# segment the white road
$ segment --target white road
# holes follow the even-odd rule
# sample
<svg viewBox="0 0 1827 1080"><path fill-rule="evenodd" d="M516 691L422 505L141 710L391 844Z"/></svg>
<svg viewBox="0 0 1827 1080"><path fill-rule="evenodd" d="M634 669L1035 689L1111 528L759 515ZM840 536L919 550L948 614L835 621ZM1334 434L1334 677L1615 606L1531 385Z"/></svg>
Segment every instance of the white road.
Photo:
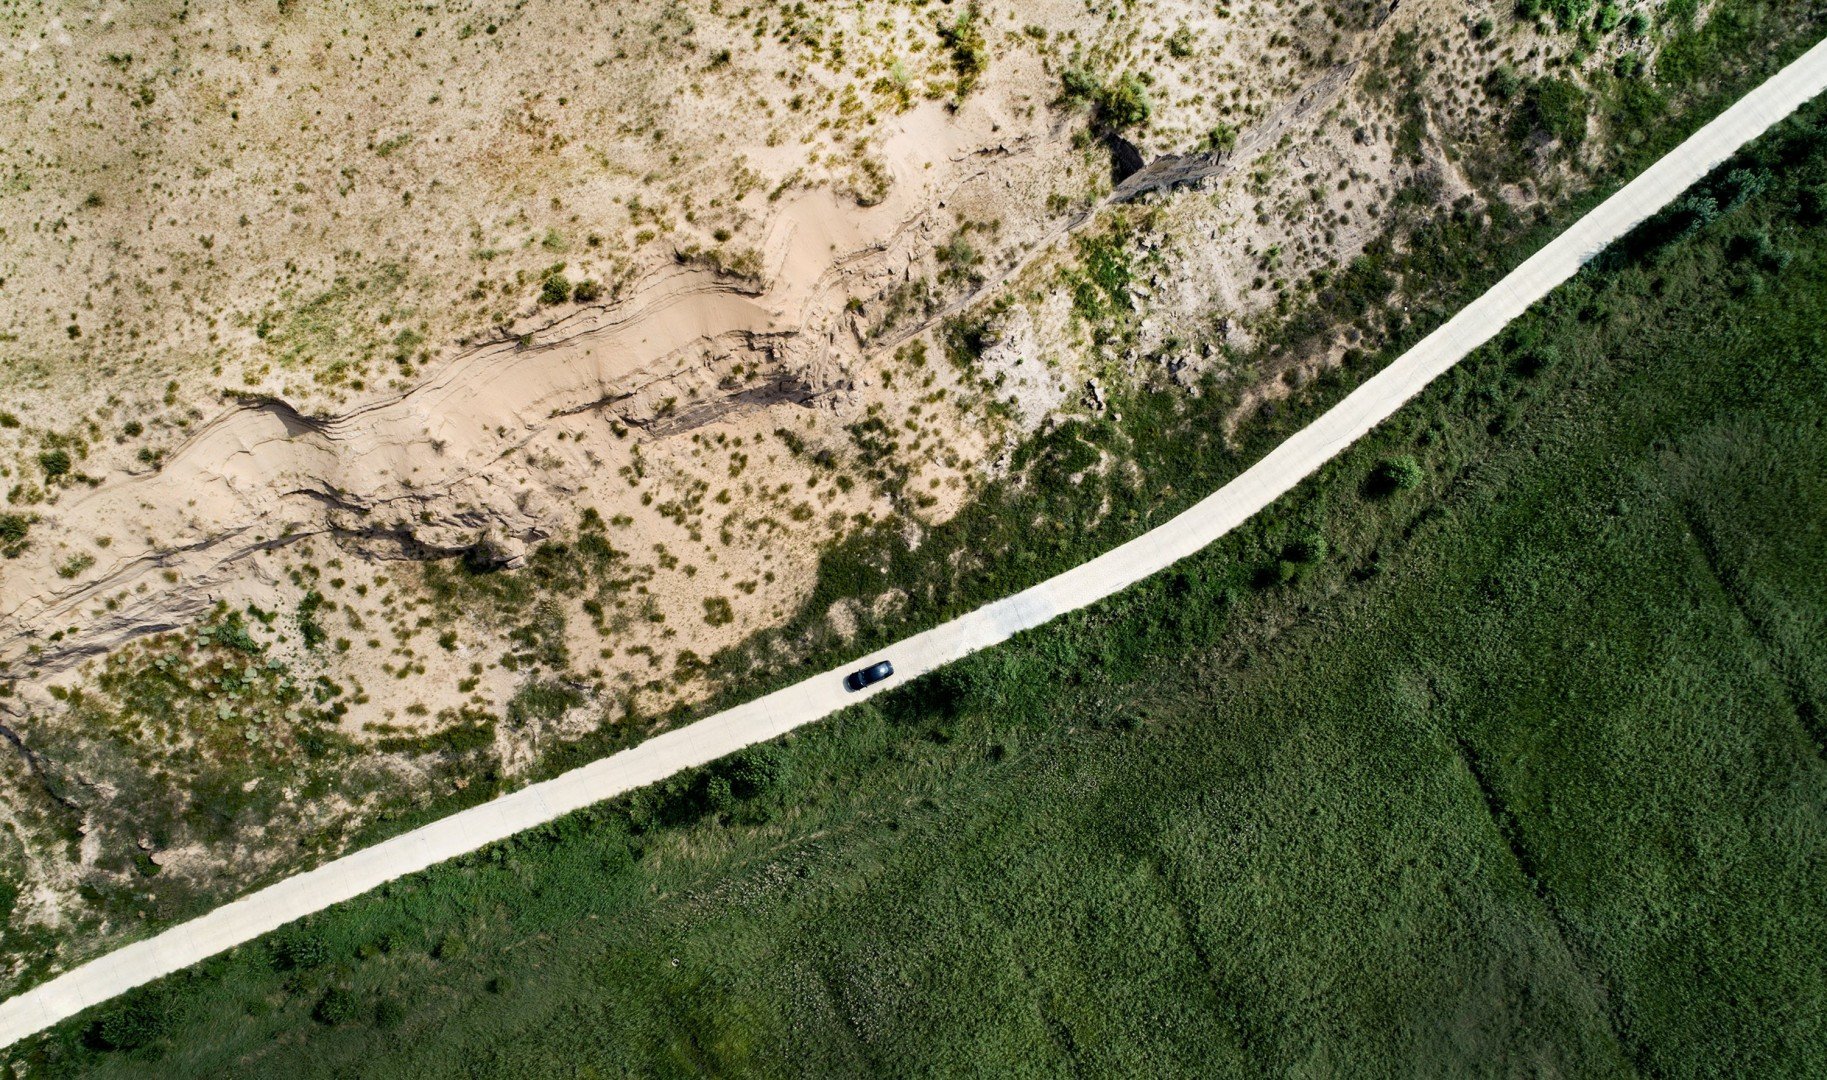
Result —
<svg viewBox="0 0 1827 1080"><path fill-rule="evenodd" d="M131 989L396 879L823 718L880 691L1104 598L1204 548L1279 497L1388 416L1580 268L1587 259L1670 201L1742 146L1827 87L1826 40L1750 93L1584 217L1428 337L1224 487L1167 523L1063 574L866 657L548 780L517 791L256 891L210 913L105 955L0 1004L0 1046L5 1046ZM847 671L882 657L894 661L897 676L862 693L847 693L840 680Z"/></svg>

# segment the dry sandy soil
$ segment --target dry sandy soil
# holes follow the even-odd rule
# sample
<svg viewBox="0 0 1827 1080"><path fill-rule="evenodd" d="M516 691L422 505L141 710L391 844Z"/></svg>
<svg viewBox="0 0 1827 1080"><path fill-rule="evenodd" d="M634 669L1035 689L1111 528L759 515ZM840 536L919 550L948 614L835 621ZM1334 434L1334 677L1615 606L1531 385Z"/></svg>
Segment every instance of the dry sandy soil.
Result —
<svg viewBox="0 0 1827 1080"><path fill-rule="evenodd" d="M511 779L556 739L614 724L637 737L664 708L711 692L701 660L787 617L807 595L821 550L853 529L893 520L914 533L953 514L1029 434L1135 386L1193 385L1208 371L1269 396L1334 354L1291 356L1276 371L1227 368L1257 327L1384 232L1396 192L1421 186L1440 205L1497 188L1465 171L1500 130L1485 84L1500 65L1525 77L1562 62L1574 40L1512 18L1508 3L936 3L328 4L255 2L16 5L4 13L7 72L0 80L0 473L8 493L0 530L0 716L8 736L0 826L11 930L73 957L142 912L163 912L338 848L353 827L473 783ZM1124 333L1101 335L1073 304L1085 237L1119 237L1134 268ZM1118 186L1098 107L1064 92L1070 70L1112 87L1133 76L1150 110L1122 133L1149 167ZM1578 157L1544 143L1532 176L1497 196L1518 208L1547 195ZM948 361L941 321L977 310L983 350L970 365ZM1601 67L1632 46L1614 38L1584 60Z"/></svg>

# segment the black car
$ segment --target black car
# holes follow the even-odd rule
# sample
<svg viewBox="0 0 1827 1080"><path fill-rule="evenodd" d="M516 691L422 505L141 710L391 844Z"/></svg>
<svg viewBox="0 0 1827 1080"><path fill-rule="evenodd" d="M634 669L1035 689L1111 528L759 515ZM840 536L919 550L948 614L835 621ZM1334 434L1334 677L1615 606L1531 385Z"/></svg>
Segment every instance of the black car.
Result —
<svg viewBox="0 0 1827 1080"><path fill-rule="evenodd" d="M886 679L894 674L894 669L891 663L885 660L854 672L847 676L844 681L847 688L854 692Z"/></svg>

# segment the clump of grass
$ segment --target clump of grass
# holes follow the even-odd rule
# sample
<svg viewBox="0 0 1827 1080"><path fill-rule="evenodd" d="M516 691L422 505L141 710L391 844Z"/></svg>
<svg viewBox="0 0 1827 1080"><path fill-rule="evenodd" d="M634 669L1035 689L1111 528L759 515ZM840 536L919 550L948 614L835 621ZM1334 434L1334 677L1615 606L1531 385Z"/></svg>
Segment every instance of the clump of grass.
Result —
<svg viewBox="0 0 1827 1080"><path fill-rule="evenodd" d="M537 679L524 682L508 702L507 713L509 722L517 726L523 726L532 721L552 722L561 718L569 711L583 703L583 695L578 689L554 679Z"/></svg>
<svg viewBox="0 0 1827 1080"><path fill-rule="evenodd" d="M15 558L26 549L33 518L25 514L14 512L0 513L0 557Z"/></svg>

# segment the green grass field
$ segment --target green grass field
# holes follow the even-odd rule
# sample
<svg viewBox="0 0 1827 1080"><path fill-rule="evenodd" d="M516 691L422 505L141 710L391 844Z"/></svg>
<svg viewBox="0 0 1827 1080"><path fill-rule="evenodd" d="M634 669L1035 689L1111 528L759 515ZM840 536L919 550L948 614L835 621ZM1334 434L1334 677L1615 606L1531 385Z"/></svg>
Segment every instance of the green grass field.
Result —
<svg viewBox="0 0 1827 1080"><path fill-rule="evenodd" d="M1827 721L1827 227L1827 123L1819 107L1781 129L1632 239L1247 528L1145 586L755 752L386 888L14 1048L10 1064L38 1075L529 1076L740 1074L1812 1075L1827 1058Z"/></svg>

